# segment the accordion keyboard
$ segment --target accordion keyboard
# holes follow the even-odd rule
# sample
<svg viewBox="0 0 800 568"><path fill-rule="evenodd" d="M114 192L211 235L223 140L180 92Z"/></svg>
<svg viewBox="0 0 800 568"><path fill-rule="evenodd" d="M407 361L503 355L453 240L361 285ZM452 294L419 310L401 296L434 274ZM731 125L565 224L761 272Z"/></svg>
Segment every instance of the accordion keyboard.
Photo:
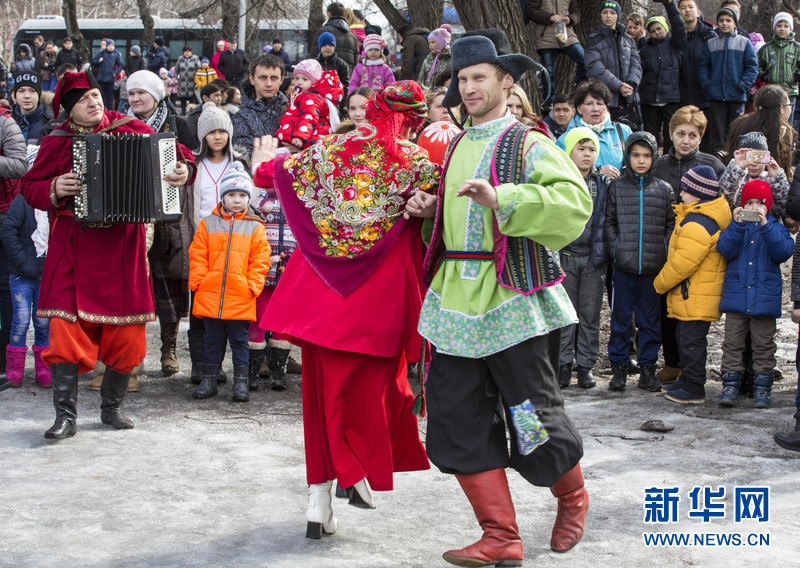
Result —
<svg viewBox="0 0 800 568"><path fill-rule="evenodd" d="M179 188L173 186L164 180L164 176L168 174L172 174L177 164L177 153L176 144L174 139L161 139L159 142L159 150L161 177L161 186L163 214L181 214L181 207L179 193Z"/></svg>

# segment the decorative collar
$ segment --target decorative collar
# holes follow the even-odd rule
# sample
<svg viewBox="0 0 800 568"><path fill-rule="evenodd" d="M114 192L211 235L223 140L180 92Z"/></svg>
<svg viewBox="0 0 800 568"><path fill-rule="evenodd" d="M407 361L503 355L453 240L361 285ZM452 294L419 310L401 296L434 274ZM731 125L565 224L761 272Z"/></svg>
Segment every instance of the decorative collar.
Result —
<svg viewBox="0 0 800 568"><path fill-rule="evenodd" d="M478 140L490 138L500 135L506 128L516 121L515 117L507 110L503 117L478 125L472 127L472 121L470 117L464 127L466 135L470 140Z"/></svg>

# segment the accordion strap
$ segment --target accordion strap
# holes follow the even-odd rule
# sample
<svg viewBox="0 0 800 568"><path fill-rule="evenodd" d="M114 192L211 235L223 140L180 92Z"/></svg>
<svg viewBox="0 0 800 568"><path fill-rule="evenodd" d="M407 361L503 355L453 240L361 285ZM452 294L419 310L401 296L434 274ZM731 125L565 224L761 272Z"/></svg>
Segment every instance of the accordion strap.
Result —
<svg viewBox="0 0 800 568"><path fill-rule="evenodd" d="M107 127L96 132L96 134L100 134L108 132L126 124L132 120L133 120L130 116L125 116L114 121ZM50 136L73 137L80 136L84 134L78 133L72 133L62 129L63 130L55 130L49 134Z"/></svg>

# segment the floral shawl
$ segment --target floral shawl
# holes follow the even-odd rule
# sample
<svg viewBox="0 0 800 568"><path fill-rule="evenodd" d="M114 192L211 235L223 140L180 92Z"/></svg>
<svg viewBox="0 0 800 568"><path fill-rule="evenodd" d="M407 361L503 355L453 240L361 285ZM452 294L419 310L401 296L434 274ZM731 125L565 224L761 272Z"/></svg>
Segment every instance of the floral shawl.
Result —
<svg viewBox="0 0 800 568"><path fill-rule="evenodd" d="M389 157L374 127L367 125L347 134L330 136L301 153L290 157L278 156L275 171L275 182L285 215L308 262L326 284L342 297L348 296L369 278L407 225L403 217L406 201L418 191L433 191L438 185L441 168L428 160L426 151L407 141L399 143L410 160L405 167Z"/></svg>

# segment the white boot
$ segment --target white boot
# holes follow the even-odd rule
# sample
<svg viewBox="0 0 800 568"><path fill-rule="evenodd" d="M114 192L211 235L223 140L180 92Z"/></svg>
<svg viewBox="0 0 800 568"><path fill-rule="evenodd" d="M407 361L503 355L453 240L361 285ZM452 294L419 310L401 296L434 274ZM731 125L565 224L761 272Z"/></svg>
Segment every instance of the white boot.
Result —
<svg viewBox="0 0 800 568"><path fill-rule="evenodd" d="M348 488L349 504L361 508L374 509L375 505L365 477L349 489Z"/></svg>
<svg viewBox="0 0 800 568"><path fill-rule="evenodd" d="M309 486L309 495L307 511L307 538L320 539L322 534L335 534L338 522L333 515L331 506L332 498L331 493L332 481Z"/></svg>

